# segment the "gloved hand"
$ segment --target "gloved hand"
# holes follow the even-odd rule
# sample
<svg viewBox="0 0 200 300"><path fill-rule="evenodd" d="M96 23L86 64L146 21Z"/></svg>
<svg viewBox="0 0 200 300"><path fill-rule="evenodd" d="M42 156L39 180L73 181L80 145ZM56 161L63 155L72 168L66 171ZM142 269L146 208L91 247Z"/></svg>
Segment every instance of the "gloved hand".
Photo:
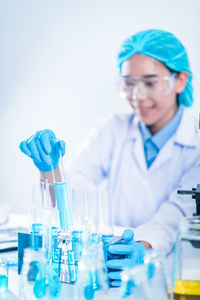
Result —
<svg viewBox="0 0 200 300"><path fill-rule="evenodd" d="M36 133L26 140L21 142L19 147L21 151L31 158L38 169L42 172L50 172L51 170L51 165L53 164L54 171L57 167L59 162L60 154L61 153L63 157L65 153L65 142L63 141L58 141L53 131L52 131L48 129L44 129L46 130L37 131Z"/></svg>
<svg viewBox="0 0 200 300"><path fill-rule="evenodd" d="M110 254L110 260L107 261L108 272L109 270L108 276L110 281L110 285L114 287L119 287L121 284L121 271L125 268L133 267L135 265L139 264L143 264L143 260L146 250L146 249L143 244L135 242L134 239L134 233L130 230L125 230L122 236L121 240L117 241L119 242L113 244L108 247L108 250ZM111 259L113 258L111 257L115 258L117 259ZM118 258L116 256L117 254Z"/></svg>

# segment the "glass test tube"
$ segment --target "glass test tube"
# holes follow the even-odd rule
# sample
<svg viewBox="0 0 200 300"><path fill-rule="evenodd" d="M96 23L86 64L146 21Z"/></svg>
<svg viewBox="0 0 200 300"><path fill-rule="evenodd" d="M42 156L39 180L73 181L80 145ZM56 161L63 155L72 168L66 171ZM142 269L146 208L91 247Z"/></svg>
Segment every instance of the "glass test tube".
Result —
<svg viewBox="0 0 200 300"><path fill-rule="evenodd" d="M70 217L69 202L67 188L66 181L65 183L64 169L62 157L62 155L60 155L60 160L59 171L60 169L61 178L59 182L55 181L54 170L52 165L52 173L54 185L55 194L56 198L57 206L59 211L60 223L61 228L65 230L69 229L70 225Z"/></svg>

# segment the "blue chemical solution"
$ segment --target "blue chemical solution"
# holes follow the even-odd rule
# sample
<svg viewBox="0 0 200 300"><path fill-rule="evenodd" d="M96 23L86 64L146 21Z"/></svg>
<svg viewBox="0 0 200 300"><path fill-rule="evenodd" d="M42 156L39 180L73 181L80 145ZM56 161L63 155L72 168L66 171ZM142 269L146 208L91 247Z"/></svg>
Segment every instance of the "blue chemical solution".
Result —
<svg viewBox="0 0 200 300"><path fill-rule="evenodd" d="M60 296L62 287L61 282L59 277L53 269L49 266L48 271L48 278L49 290L50 298L55 298Z"/></svg>
<svg viewBox="0 0 200 300"><path fill-rule="evenodd" d="M43 224L39 223L36 223L32 224L32 229L31 236L32 234L31 242L31 246L32 248L38 250L36 249L40 248L39 242L38 235L41 235L42 237L43 233Z"/></svg>
<svg viewBox="0 0 200 300"><path fill-rule="evenodd" d="M53 250L52 265L53 269L54 269L58 276L60 276L61 260L62 250L61 248L57 248Z"/></svg>
<svg viewBox="0 0 200 300"><path fill-rule="evenodd" d="M55 193L56 197L57 205L59 211L60 221L60 225L62 229L68 229L70 225L70 220L69 218L70 214L69 209L69 205L67 191L67 187L65 182L57 182L55 183L54 184Z"/></svg>
<svg viewBox="0 0 200 300"><path fill-rule="evenodd" d="M107 262L108 251L107 250L108 246L112 244L114 240L114 236L112 235L102 235L102 238L103 250L105 262Z"/></svg>
<svg viewBox="0 0 200 300"><path fill-rule="evenodd" d="M46 278L44 277L40 279L38 279L36 280L33 287L33 291L36 298L43 298L45 296L46 292L47 285L46 282Z"/></svg>
<svg viewBox="0 0 200 300"><path fill-rule="evenodd" d="M96 233L92 233L90 239L91 237L91 242L94 243L98 244L100 240L99 235Z"/></svg>
<svg viewBox="0 0 200 300"><path fill-rule="evenodd" d="M74 252L75 263L77 264L79 261L82 253L83 247L83 231L73 231L72 234L72 249Z"/></svg>
<svg viewBox="0 0 200 300"><path fill-rule="evenodd" d="M126 283L126 285L124 289L124 291L122 291L122 297L124 298L130 296L133 292L134 289L136 285L135 284L132 280L128 280Z"/></svg>
<svg viewBox="0 0 200 300"><path fill-rule="evenodd" d="M8 289L8 276L6 275L0 275L0 291L4 291Z"/></svg>
<svg viewBox="0 0 200 300"><path fill-rule="evenodd" d="M114 240L114 236L112 235L102 235L102 240L103 248L104 258L105 264L108 260L113 259L110 257L110 253L108 251L108 246L112 244ZM107 275L107 282L110 287L111 285L111 281L112 281ZM107 268L107 273L110 273L108 272L113 271L109 268Z"/></svg>
<svg viewBox="0 0 200 300"><path fill-rule="evenodd" d="M74 252L73 250L69 250L67 251L68 261L68 265L69 279L71 283L75 283L76 279L76 272L75 263Z"/></svg>
<svg viewBox="0 0 200 300"><path fill-rule="evenodd" d="M87 300L92 300L94 298L95 292L92 286L91 285L87 285L84 289L84 298Z"/></svg>
<svg viewBox="0 0 200 300"><path fill-rule="evenodd" d="M40 235L44 234L43 233L43 224L39 223L33 223L32 226L32 233Z"/></svg>
<svg viewBox="0 0 200 300"><path fill-rule="evenodd" d="M101 285L100 285L98 277L98 273L96 269L95 271L90 271L89 274L89 280L90 284L93 288L94 291L99 290L101 289Z"/></svg>

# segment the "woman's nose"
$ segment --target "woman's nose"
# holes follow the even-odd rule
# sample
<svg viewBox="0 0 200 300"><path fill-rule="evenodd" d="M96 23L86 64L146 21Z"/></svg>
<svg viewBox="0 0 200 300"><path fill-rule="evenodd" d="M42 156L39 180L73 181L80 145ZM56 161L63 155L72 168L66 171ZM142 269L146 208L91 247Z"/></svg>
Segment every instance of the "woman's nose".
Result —
<svg viewBox="0 0 200 300"><path fill-rule="evenodd" d="M134 101L146 100L145 99L147 98L146 94L142 88L138 86L135 86L132 91L131 99Z"/></svg>

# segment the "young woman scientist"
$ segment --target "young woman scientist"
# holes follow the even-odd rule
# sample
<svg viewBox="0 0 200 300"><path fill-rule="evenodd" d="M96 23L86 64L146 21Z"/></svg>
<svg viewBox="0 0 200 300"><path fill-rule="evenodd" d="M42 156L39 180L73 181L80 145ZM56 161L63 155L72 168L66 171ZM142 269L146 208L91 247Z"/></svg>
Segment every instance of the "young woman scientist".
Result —
<svg viewBox="0 0 200 300"><path fill-rule="evenodd" d="M123 238L130 240L127 245L110 246L110 252L129 254L132 259L108 261L109 267L113 269L120 269L132 262L140 262L145 248L163 249L168 252L171 250L174 239L180 220L185 216L191 216L195 206L191 198L177 196L176 190L182 187L191 189L199 182L200 164L200 140L197 128L197 122L186 107L192 106L193 101L192 90L192 75L186 51L181 42L171 33L161 30L148 30L137 33L124 41L118 55L118 63L120 74L119 89L122 97L126 98L133 110L131 115L116 115L111 118L88 140L79 156L72 164L72 170L97 186L106 178L108 188L113 193L112 202L114 218L114 225L132 228L134 235L134 239L131 231L125 231ZM49 130L41 130L20 144L20 150L33 159L34 163L44 178L51 169L51 160L55 169L58 164L59 151L60 147L64 156L65 150L65 142L55 142L55 134ZM120 272L111 272L112 285L117 287L120 283Z"/></svg>

